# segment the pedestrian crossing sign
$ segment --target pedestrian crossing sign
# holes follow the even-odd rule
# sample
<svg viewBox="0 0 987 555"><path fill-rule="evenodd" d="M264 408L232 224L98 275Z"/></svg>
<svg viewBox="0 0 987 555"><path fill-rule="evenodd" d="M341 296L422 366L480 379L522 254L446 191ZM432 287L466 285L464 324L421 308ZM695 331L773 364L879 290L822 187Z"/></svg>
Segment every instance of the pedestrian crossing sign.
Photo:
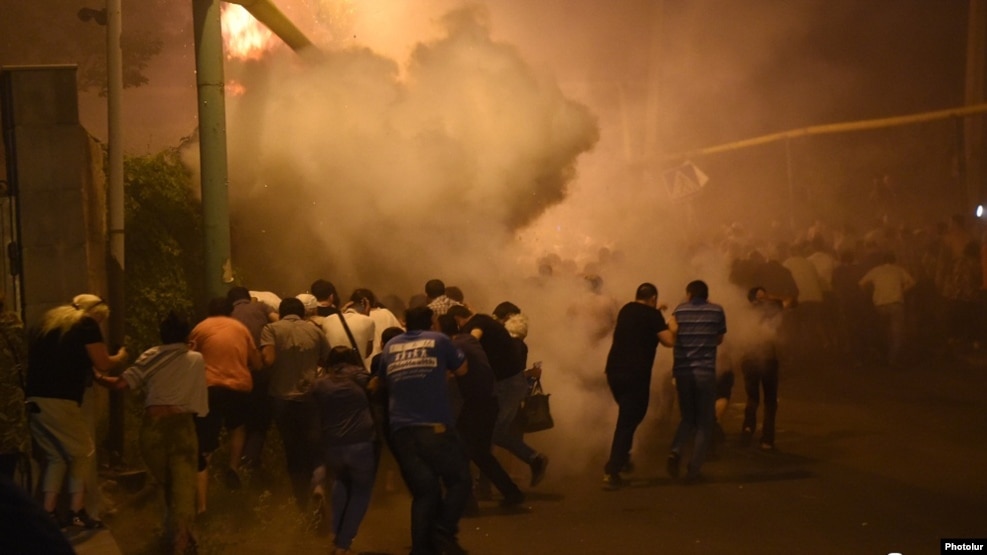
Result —
<svg viewBox="0 0 987 555"><path fill-rule="evenodd" d="M703 172L691 162L686 163L666 171L663 174L663 179L669 195L672 199L677 200L690 196L698 192L710 180Z"/></svg>

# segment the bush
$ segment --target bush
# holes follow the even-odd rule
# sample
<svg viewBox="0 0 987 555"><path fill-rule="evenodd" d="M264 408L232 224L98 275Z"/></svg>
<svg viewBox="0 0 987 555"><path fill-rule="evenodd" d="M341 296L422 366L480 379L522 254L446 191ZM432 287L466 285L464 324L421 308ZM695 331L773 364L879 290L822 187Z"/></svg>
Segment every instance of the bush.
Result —
<svg viewBox="0 0 987 555"><path fill-rule="evenodd" d="M202 306L205 295L204 281L202 220L200 204L193 193L191 175L182 163L177 149L170 149L157 154L130 158L125 161L125 207L126 245L125 249L126 277L125 293L127 342L135 354L159 343L158 322L168 310L180 310L192 318L195 306Z"/></svg>

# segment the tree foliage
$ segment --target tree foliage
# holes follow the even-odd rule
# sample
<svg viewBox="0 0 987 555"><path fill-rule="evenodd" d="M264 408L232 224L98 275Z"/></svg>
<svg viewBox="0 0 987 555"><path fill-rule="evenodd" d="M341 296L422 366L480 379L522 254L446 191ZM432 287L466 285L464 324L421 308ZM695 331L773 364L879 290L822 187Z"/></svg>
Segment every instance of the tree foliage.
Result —
<svg viewBox="0 0 987 555"><path fill-rule="evenodd" d="M181 162L178 149L170 149L160 153L127 159L125 164L126 288L126 331L132 345L141 350L159 343L158 324L164 314L171 309L179 310L192 317L194 308L204 299L202 223L200 204L193 193L190 173Z"/></svg>
<svg viewBox="0 0 987 555"><path fill-rule="evenodd" d="M93 16L92 12L102 9L105 4L102 0L43 0L11 3L0 18L0 65L74 64L78 66L78 81L80 90L94 89L105 92L107 80L106 59L106 33L105 20ZM122 4L123 26L121 41L125 87L136 87L149 82L144 72L150 60L161 51L166 35L160 24L160 17L169 12L165 0L124 0Z"/></svg>

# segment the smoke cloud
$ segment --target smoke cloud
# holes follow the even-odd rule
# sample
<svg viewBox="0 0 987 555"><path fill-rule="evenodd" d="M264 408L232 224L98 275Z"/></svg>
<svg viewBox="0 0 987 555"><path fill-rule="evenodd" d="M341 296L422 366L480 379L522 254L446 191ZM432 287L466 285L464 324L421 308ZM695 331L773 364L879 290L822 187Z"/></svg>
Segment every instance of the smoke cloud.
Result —
<svg viewBox="0 0 987 555"><path fill-rule="evenodd" d="M491 40L485 11L475 7L451 12L441 20L445 37L417 45L405 65L360 47L298 58L287 52L244 66L238 78L247 92L229 101L230 177L238 260L245 266L250 280L302 291L315 277L326 276L350 286L369 285L395 291L417 291L427 278L453 274L463 281L483 280L511 258L510 247L516 232L566 196L568 186L576 174L577 157L597 143L597 121L587 108L566 98L555 83L530 69L511 46ZM298 255L284 257L286 248Z"/></svg>

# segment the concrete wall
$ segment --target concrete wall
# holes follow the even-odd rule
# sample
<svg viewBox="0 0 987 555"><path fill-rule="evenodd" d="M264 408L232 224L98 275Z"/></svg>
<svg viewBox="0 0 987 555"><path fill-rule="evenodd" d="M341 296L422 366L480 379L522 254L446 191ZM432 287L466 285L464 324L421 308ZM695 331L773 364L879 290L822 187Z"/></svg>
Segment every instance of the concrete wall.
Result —
<svg viewBox="0 0 987 555"><path fill-rule="evenodd" d="M69 302L74 295L85 292L105 295L106 219L102 151L79 123L75 66L0 67L0 79L8 200L0 208L9 211L0 220L5 248L11 241L20 247L12 250L21 257L19 263L8 255L4 282L9 308L19 310L28 325L36 324L48 308Z"/></svg>

